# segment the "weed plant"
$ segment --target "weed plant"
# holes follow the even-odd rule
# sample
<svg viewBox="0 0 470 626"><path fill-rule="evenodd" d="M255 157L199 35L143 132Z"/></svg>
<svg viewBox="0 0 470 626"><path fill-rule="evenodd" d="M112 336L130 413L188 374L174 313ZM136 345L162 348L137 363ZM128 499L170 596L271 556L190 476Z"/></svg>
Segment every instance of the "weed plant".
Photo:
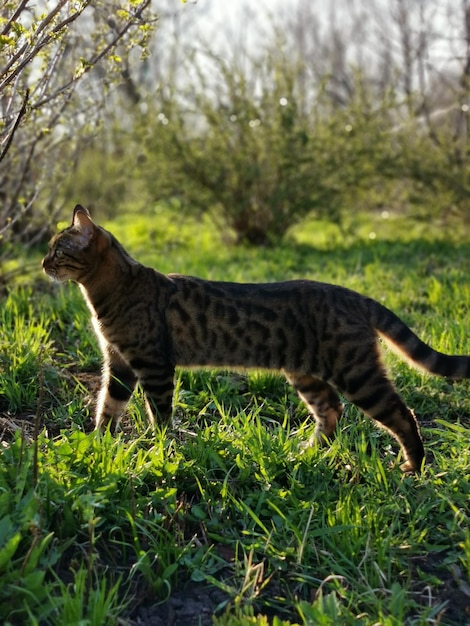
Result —
<svg viewBox="0 0 470 626"><path fill-rule="evenodd" d="M179 371L173 428L152 433L145 429L141 396L134 397L119 436L92 433L92 401L101 362L82 298L75 285L52 286L38 275L31 287L11 287L1 301L0 340L0 622L6 624L133 624L141 606L156 604L191 582L221 589L224 598L213 617L216 626L260 625L453 625L469 623L470 529L469 381L453 383L416 372L388 353L385 358L399 389L420 420L429 462L419 476L401 476L396 443L348 404L337 437L329 448L304 448L315 427L290 387L277 374ZM330 238L315 234L318 223L304 229L301 242L293 240L276 249L227 248L205 224L186 223L180 229L162 211L139 220L134 215L111 227L136 257L165 271L179 271L217 279L260 281L304 277L341 283L381 300L403 317L428 343L445 352L469 353L470 240L444 238L438 231L391 240L386 230L400 225L368 225L378 231L376 238L341 242L333 232Z"/></svg>

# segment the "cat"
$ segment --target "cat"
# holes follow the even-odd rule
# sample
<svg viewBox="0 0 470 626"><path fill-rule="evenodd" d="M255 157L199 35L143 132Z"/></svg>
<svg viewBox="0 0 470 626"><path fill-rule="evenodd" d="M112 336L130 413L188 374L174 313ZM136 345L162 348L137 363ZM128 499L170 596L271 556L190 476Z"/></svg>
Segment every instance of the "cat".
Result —
<svg viewBox="0 0 470 626"><path fill-rule="evenodd" d="M104 359L102 384L97 403L96 429L115 429L138 381L146 395L146 409L152 421L164 425L171 421L175 366L192 367L256 368L282 371L316 419L316 439L325 441L333 435L343 408L339 393L392 434L401 446L404 461L401 466L403 472L418 472L424 460L424 449L415 415L405 404L388 378L380 358L378 336L387 340L411 362L431 373L457 379L470 378L470 357L444 355L427 346L392 312L374 300L343 287L306 280L297 280L265 284L243 284L211 281L177 274L164 275L139 263L130 256L112 234L94 223L87 209L77 204L74 210L71 226L54 236L42 263L45 274L57 281L73 280L79 284L90 310Z"/></svg>

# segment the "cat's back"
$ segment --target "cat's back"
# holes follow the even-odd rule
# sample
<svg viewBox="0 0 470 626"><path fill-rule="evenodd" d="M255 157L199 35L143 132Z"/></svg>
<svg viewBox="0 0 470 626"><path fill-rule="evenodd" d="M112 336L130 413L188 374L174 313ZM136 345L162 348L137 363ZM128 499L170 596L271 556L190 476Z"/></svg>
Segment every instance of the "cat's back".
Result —
<svg viewBox="0 0 470 626"><path fill-rule="evenodd" d="M304 279L266 283L243 283L214 281L176 274L169 274L168 278L173 282L168 305L170 311L185 309L188 314L203 313L216 315L218 318L233 317L236 309L238 315L250 317L261 316L268 321L276 319L284 312L295 309L299 314L324 310L331 314L335 312L341 313L356 309L361 310L367 307L368 298L346 288L331 284ZM375 301L370 301L372 306Z"/></svg>
<svg viewBox="0 0 470 626"><path fill-rule="evenodd" d="M334 338L340 329L352 324L355 328L360 325L367 329L367 323L361 309L362 296L351 291L325 283L303 280L258 284L208 281L187 276L169 275L174 288L168 301L166 316L169 333L177 362L182 365L241 365L246 367L257 366L277 369L297 366L305 359L311 359L310 352L315 351L326 336Z"/></svg>

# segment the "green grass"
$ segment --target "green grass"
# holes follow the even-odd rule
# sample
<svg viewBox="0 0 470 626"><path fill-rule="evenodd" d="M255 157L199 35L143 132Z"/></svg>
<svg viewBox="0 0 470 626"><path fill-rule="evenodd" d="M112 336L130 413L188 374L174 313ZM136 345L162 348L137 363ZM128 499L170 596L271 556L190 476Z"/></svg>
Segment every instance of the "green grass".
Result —
<svg viewBox="0 0 470 626"><path fill-rule="evenodd" d="M302 447L315 428L291 389L279 376L270 373L178 372L174 426L155 435L145 430L141 397L132 400L124 429L116 438L91 433L90 383L99 372L100 358L81 296L75 285L53 286L38 274L30 286L12 287L0 303L0 622L7 624L124 624L137 604L160 602L191 579L221 588L227 594L214 622L218 626L250 624L353 625L468 624L470 560L470 417L467 381L452 383L413 371L392 355L385 357L399 389L421 420L428 461L422 476L402 477L396 444L348 405L336 441L327 449ZM339 232L312 223L280 248L257 250L220 245L219 237L206 223L176 222L163 211L140 218L130 216L108 225L137 258L164 271L184 272L216 279L260 281L305 277L340 283L379 299L403 317L426 341L445 352L468 353L470 329L470 238L448 239L436 232L414 234L398 223L364 225L363 237L341 239Z"/></svg>

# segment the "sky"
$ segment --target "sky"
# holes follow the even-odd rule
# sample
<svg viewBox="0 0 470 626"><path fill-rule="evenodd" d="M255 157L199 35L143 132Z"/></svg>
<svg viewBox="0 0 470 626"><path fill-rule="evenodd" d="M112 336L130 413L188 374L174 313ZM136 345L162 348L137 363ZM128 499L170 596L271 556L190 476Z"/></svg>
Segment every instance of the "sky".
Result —
<svg viewBox="0 0 470 626"><path fill-rule="evenodd" d="M189 0L185 3L181 0L154 0L154 5L161 18L162 26L166 27L164 21L168 19L169 12L179 17L187 25L191 25L191 30L198 39L209 39L211 44L215 41L222 46L228 32L235 37L241 37L252 31L253 23L268 23L271 15L293 0Z"/></svg>
<svg viewBox="0 0 470 626"><path fill-rule="evenodd" d="M303 4L313 9L313 13L321 20L328 22L334 12L336 23L341 23L352 14L369 18L372 13L382 13L383 21L381 27L385 37L390 34L386 28L393 28L390 18L390 11L397 13L398 2L387 0L316 0L186 0L154 0L154 5L161 18L161 26L165 29L169 14L178 15L186 28L190 26L193 36L203 40L207 38L212 45L216 41L222 43L227 31L231 32L231 36L242 37L252 33L255 22L268 28L271 19L287 14ZM441 42L455 40L455 31L460 30L463 17L461 3L454 0L410 0L409 9L413 19L419 19L420 6L425 7L426 19L430 27ZM411 23L412 28L416 31L422 26L417 23ZM446 48L443 52L447 57L450 52Z"/></svg>
<svg viewBox="0 0 470 626"><path fill-rule="evenodd" d="M348 54L351 64L360 66L379 63L378 50L383 56L388 49L399 64L403 62L403 52L394 20L400 3L396 0L311 0L186 0L154 0L154 5L160 17L161 36L157 33L156 43L157 55L165 56L165 46L172 28L179 32L180 49L184 52L185 43L190 48L195 44L222 55L228 52L233 57L238 51L257 50L267 41L271 41L272 19L278 26L297 15L301 23L306 12L318 20L324 41L330 41L331 26L335 26L348 49ZM425 34L427 46L427 80L435 80L452 72L456 77L461 73L466 53L463 37L463 22L462 3L453 0L409 0L409 18L415 44L418 45L421 29ZM313 41L307 27L306 34L307 40ZM423 22L420 12L421 8L425 17Z"/></svg>

